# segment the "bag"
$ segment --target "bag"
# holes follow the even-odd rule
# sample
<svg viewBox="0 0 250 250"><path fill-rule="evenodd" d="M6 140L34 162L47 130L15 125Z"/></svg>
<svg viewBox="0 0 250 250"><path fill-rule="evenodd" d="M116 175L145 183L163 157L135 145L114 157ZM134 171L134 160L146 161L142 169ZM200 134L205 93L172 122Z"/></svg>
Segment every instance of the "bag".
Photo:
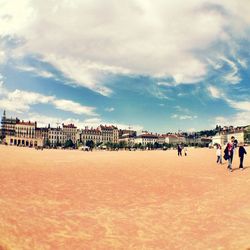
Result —
<svg viewBox="0 0 250 250"><path fill-rule="evenodd" d="M229 158L228 144L224 151L224 156L222 157L226 160L230 159Z"/></svg>
<svg viewBox="0 0 250 250"><path fill-rule="evenodd" d="M225 159L223 160L228 160L229 156L228 158L228 154L224 154L223 158Z"/></svg>

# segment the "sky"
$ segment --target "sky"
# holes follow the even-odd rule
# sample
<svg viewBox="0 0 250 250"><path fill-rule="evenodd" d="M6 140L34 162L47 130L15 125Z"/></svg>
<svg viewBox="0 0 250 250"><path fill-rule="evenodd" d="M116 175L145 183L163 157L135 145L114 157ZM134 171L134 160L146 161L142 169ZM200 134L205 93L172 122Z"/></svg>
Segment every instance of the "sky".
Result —
<svg viewBox="0 0 250 250"><path fill-rule="evenodd" d="M0 113L6 110L7 116L18 117L25 120L37 121L40 126L45 126L49 123L54 126L60 123L73 123L82 128L86 126L96 127L100 124L113 124L121 128L131 128L137 130L146 130L161 133L183 131L190 132L213 128L217 125L231 125L238 126L250 124L250 0L185 0L129 0L125 1L111 0L32 0L0 0Z"/></svg>

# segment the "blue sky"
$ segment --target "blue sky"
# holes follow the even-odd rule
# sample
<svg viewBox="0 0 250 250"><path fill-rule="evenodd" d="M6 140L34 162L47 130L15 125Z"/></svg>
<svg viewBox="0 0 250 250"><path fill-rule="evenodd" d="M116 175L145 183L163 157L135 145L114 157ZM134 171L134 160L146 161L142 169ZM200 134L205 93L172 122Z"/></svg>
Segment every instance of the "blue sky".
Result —
<svg viewBox="0 0 250 250"><path fill-rule="evenodd" d="M250 72L249 68L250 58L250 4L248 0L222 0L219 4L214 1L189 0L185 1L161 1L137 0L119 1L81 0L45 1L14 0L0 2L0 113L5 109L8 115L30 120L37 120L40 125L74 122L80 127L89 126L95 127L101 124L115 124L122 128L132 127L137 130L143 129L161 133L180 130L189 131L213 128L216 124L225 125L250 125Z"/></svg>

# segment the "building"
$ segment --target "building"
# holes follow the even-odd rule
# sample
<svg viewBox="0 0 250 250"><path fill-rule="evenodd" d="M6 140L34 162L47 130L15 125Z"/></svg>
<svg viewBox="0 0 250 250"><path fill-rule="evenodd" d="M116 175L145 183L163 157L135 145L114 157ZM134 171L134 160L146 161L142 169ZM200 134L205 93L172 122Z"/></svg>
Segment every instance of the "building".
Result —
<svg viewBox="0 0 250 250"><path fill-rule="evenodd" d="M43 138L44 143L46 144L48 141L48 128L44 127L46 128L39 128L37 127L35 131L36 135L36 138Z"/></svg>
<svg viewBox="0 0 250 250"><path fill-rule="evenodd" d="M136 131L128 129L119 129L119 138L120 138L124 135L128 135L132 137L136 137L137 134Z"/></svg>
<svg viewBox="0 0 250 250"><path fill-rule="evenodd" d="M102 138L102 142L105 144L109 142L110 143L118 143L119 141L119 132L117 127L113 126L114 125L108 126L101 125L97 128L101 131Z"/></svg>
<svg viewBox="0 0 250 250"><path fill-rule="evenodd" d="M73 124L67 124L69 125L62 124L62 128L63 134L64 137L62 142L64 143L69 140L73 140L72 141L75 145L76 143L77 127Z"/></svg>
<svg viewBox="0 0 250 250"><path fill-rule="evenodd" d="M37 137L36 131L37 125L37 123L28 121L29 122L22 121L18 121L15 125L15 131L14 135L6 135L6 137L5 142L9 145L23 146L30 147L37 147L37 146L41 147L44 145L44 141L42 137Z"/></svg>
<svg viewBox="0 0 250 250"><path fill-rule="evenodd" d="M160 144L164 144L165 142L165 136L163 135L159 135L158 138L157 142Z"/></svg>
<svg viewBox="0 0 250 250"><path fill-rule="evenodd" d="M225 134L216 134L216 135L212 137L212 145L214 145L218 144L222 146L226 144L227 142L227 135Z"/></svg>
<svg viewBox="0 0 250 250"><path fill-rule="evenodd" d="M134 141L136 137L131 134L124 134L120 136L119 139L119 143L122 142L124 142L128 147L132 147L134 145Z"/></svg>
<svg viewBox="0 0 250 250"><path fill-rule="evenodd" d="M240 127L234 128L234 129L229 131L227 134L227 141L228 143L231 139L231 137L235 137L235 138L238 142L239 143L244 143L242 144L249 143L250 141L250 126L245 126L247 127Z"/></svg>
<svg viewBox="0 0 250 250"><path fill-rule="evenodd" d="M146 134L142 134L138 136L135 138L134 139L134 143L136 144L140 144L144 146L146 146L148 144L155 144L153 143L158 142L158 135L150 133L144 133Z"/></svg>
<svg viewBox="0 0 250 250"><path fill-rule="evenodd" d="M249 144L250 142L250 124L249 126L239 127L233 128L235 127L229 126L231 127L224 127L222 132L218 133L213 137L212 138L212 143L213 145L217 144L224 145L228 142L231 141L231 137L235 137L235 138L238 142L239 143Z"/></svg>
<svg viewBox="0 0 250 250"><path fill-rule="evenodd" d="M197 139L197 143L198 143L203 146L208 147L210 144L211 146L212 141L212 137L201 137Z"/></svg>
<svg viewBox="0 0 250 250"><path fill-rule="evenodd" d="M35 138L36 136L36 130L37 124L36 122L32 122L28 121L29 122L22 121L20 121L16 123L15 128L15 136L18 137L31 138Z"/></svg>
<svg viewBox="0 0 250 250"><path fill-rule="evenodd" d="M78 139L81 144L86 145L86 142L89 141L93 141L95 145L100 144L102 141L102 134L100 130L98 129L96 129L85 127L85 129L79 131L79 137Z"/></svg>
<svg viewBox="0 0 250 250"><path fill-rule="evenodd" d="M176 144L180 143L178 136L175 134L167 134L169 135L165 135L165 143L170 144Z"/></svg>
<svg viewBox="0 0 250 250"><path fill-rule="evenodd" d="M44 142L42 138L33 138L21 137L11 136L7 135L5 141L8 145L17 146L34 147L42 147L44 146Z"/></svg>
<svg viewBox="0 0 250 250"><path fill-rule="evenodd" d="M7 134L8 135L11 136L15 135L15 126L19 121L19 119L17 118L7 118L6 115L6 111L4 111L3 114L1 122L1 138L5 138Z"/></svg>
<svg viewBox="0 0 250 250"><path fill-rule="evenodd" d="M48 128L48 141L47 139L48 144L54 147L57 146L61 146L65 141L65 137L63 131L60 127L56 127L58 128Z"/></svg>

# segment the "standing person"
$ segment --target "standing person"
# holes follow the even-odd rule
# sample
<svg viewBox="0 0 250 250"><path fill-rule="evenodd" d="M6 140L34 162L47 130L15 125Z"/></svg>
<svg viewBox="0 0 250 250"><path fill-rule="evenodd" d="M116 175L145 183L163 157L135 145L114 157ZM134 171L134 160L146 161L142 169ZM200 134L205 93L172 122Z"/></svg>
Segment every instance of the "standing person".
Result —
<svg viewBox="0 0 250 250"><path fill-rule="evenodd" d="M217 163L223 164L222 163L222 149L220 145L217 145L216 155L217 157Z"/></svg>
<svg viewBox="0 0 250 250"><path fill-rule="evenodd" d="M234 143L235 139L232 135L231 140L232 141L228 142L228 143L225 150L225 154L227 155L228 165L228 170L232 171L231 172L233 171L232 168L233 157L235 145Z"/></svg>
<svg viewBox="0 0 250 250"><path fill-rule="evenodd" d="M178 152L178 156L182 156L182 148L180 144L179 143L177 148Z"/></svg>
<svg viewBox="0 0 250 250"><path fill-rule="evenodd" d="M240 164L239 168L242 170L243 170L243 167L244 155L247 154L247 153L243 145L240 145L239 150Z"/></svg>

